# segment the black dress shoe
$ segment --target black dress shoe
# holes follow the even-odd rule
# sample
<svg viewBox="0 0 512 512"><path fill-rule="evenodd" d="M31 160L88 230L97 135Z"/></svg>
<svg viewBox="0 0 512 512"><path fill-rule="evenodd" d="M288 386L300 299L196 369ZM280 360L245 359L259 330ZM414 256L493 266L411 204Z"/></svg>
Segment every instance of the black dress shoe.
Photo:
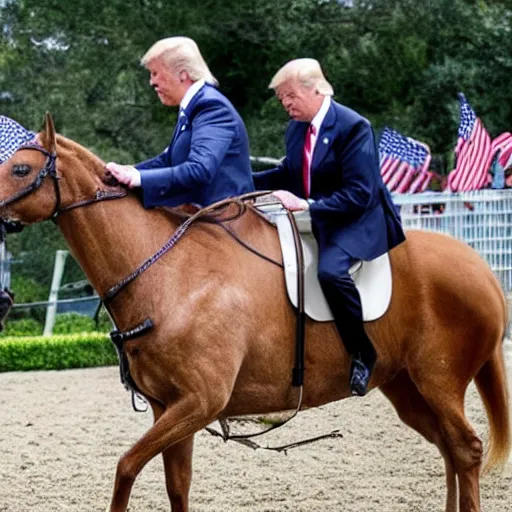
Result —
<svg viewBox="0 0 512 512"><path fill-rule="evenodd" d="M363 396L366 394L368 385L370 378L370 371L362 361L358 359L353 359L352 364L351 371L350 384L350 388L353 396Z"/></svg>

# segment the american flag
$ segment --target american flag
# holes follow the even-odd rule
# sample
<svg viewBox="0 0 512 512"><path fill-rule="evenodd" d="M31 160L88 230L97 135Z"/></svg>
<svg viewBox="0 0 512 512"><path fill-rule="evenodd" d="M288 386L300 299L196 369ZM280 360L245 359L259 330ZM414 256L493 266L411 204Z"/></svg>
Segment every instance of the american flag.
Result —
<svg viewBox="0 0 512 512"><path fill-rule="evenodd" d="M462 192L482 189L489 184L491 178L489 173L493 155L490 136L462 93L459 93L460 109L460 122L458 134L458 141L455 149L456 161L456 168L448 174L447 187L451 192Z"/></svg>
<svg viewBox="0 0 512 512"><path fill-rule="evenodd" d="M27 141L35 137L35 133L29 131L15 121L8 117L0 115L0 164L7 160L13 155L17 148Z"/></svg>
<svg viewBox="0 0 512 512"><path fill-rule="evenodd" d="M399 193L408 193L423 192L431 181L433 174L429 170L431 156L429 147L425 144L412 138L406 137L397 131L387 127L383 131L379 142L380 168L383 180L390 192Z"/></svg>

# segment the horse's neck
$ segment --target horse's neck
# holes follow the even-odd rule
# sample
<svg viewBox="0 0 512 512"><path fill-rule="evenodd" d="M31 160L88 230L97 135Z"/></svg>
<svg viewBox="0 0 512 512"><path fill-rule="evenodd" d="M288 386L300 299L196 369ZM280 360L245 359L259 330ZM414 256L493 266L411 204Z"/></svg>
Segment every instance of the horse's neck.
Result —
<svg viewBox="0 0 512 512"><path fill-rule="evenodd" d="M64 213L57 222L73 254L97 292L102 295L112 286L138 267L143 261L154 254L171 236L178 224L177 220L173 221L171 216L157 210L145 210L135 198L132 196L127 198L100 202Z"/></svg>
<svg viewBox="0 0 512 512"><path fill-rule="evenodd" d="M197 291L202 290L215 305L223 300L216 295L228 289L237 290L234 296L252 297L264 293L271 303L276 303L275 295L280 269L253 254L227 234L225 230L209 223L201 223L192 226L187 233L163 260L138 278L111 303L111 310L118 326L129 326L136 322L142 308L153 315L165 303L166 312L184 306L187 300L193 301ZM66 213L58 223L74 255L97 292L102 296L113 286L129 275L163 246L176 230L179 220L160 210L144 210L135 196L119 200L107 201ZM276 260L280 259L279 244L275 230L253 212L247 212L242 218L229 222L229 229L237 233L240 239L266 256ZM133 304L137 307L126 307Z"/></svg>

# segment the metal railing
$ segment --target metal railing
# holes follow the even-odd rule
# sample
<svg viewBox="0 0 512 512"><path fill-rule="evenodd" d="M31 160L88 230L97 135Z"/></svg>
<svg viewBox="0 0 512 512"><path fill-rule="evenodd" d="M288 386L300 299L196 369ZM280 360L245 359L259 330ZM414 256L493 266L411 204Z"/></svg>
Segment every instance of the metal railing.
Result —
<svg viewBox="0 0 512 512"><path fill-rule="evenodd" d="M409 195L394 195L393 200L400 208L403 224L406 229L421 229L448 234L465 242L476 250L488 263L500 281L506 294L512 293L512 190L485 190L466 193L428 193Z"/></svg>

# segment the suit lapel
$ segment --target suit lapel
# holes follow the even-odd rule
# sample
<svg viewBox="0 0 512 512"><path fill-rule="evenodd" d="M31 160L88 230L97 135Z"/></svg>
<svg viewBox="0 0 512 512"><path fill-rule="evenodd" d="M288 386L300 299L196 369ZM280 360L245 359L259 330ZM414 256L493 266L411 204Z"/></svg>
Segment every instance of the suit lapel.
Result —
<svg viewBox="0 0 512 512"><path fill-rule="evenodd" d="M180 127L180 115L178 112L178 115L174 129L170 144L171 149L172 147L176 141L177 137L179 133Z"/></svg>
<svg viewBox="0 0 512 512"><path fill-rule="evenodd" d="M295 124L295 128L290 132L289 145L289 149L287 153L292 160L290 164L291 169L296 169L300 171L300 180L302 180L302 164L303 150L308 123L292 121L297 124Z"/></svg>
<svg viewBox="0 0 512 512"><path fill-rule="evenodd" d="M336 115L332 100L323 122L320 128L314 150L312 163L311 166L311 174L319 166L332 147L334 136L336 120ZM313 174L312 175L312 182L313 180Z"/></svg>

